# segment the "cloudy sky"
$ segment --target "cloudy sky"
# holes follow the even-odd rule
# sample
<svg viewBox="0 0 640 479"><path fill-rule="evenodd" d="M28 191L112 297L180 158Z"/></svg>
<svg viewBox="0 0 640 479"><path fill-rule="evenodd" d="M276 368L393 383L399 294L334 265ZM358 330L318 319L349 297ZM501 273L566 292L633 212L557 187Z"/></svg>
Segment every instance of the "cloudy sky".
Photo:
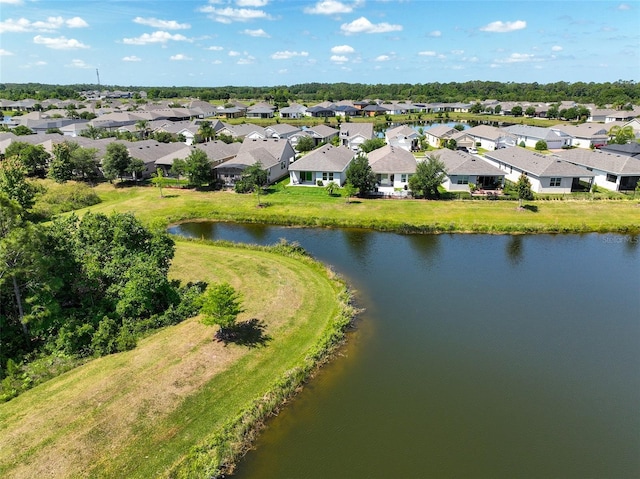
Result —
<svg viewBox="0 0 640 479"><path fill-rule="evenodd" d="M95 83L97 68L103 85L140 86L265 86L315 82L406 83L452 82L481 80L548 83L558 81L597 82L640 79L640 4L639 0L609 1L576 0L547 2L536 0L475 1L451 0L105 0L0 0L0 81L62 84Z"/></svg>

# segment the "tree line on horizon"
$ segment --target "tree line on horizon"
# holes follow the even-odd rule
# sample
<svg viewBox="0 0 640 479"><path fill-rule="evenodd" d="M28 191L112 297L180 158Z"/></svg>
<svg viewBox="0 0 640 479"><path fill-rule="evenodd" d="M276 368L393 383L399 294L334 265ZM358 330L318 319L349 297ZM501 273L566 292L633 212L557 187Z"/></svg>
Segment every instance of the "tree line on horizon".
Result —
<svg viewBox="0 0 640 479"><path fill-rule="evenodd" d="M384 101L401 100L416 102L471 102L493 99L501 101L557 102L569 99L581 103L593 103L599 106L611 105L616 108L622 108L630 104L640 104L640 83L633 80L619 80L614 82L578 82L528 83L485 81L452 82L446 83L435 82L421 84L399 83L387 84L339 83L310 83L276 86L231 86L209 87L174 86L169 87L151 86L127 86L90 84L56 85L37 83L0 83L0 98L14 101L30 98L42 101L49 98L68 99L81 99L80 92L96 90L119 90L135 92L145 91L149 99L199 98L204 101L238 99L262 100L274 103L354 100L377 99Z"/></svg>

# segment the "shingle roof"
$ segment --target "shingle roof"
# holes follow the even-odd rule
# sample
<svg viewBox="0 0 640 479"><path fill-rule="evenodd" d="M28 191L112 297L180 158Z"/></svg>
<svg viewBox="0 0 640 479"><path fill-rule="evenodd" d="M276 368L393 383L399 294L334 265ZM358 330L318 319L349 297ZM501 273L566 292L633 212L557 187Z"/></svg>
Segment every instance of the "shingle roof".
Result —
<svg viewBox="0 0 640 479"><path fill-rule="evenodd" d="M629 175L631 176L640 175L640 159L629 156L622 155L595 150L595 151L580 149L575 149L571 150L566 150L556 153L557 156L569 162L586 167L618 175Z"/></svg>
<svg viewBox="0 0 640 479"><path fill-rule="evenodd" d="M372 151L367 155L369 163L374 173L415 173L416 169L416 159L411 153L404 149L387 145L383 147Z"/></svg>
<svg viewBox="0 0 640 479"><path fill-rule="evenodd" d="M505 172L492 165L487 162L460 150L440 149L428 153L428 155L437 157L445 164L445 168L447 175L471 175L494 176L504 176Z"/></svg>
<svg viewBox="0 0 640 479"><path fill-rule="evenodd" d="M446 136L450 136L458 131L446 125L439 125L428 129L424 131L425 135L429 135L437 138L441 138Z"/></svg>
<svg viewBox="0 0 640 479"><path fill-rule="evenodd" d="M593 177L594 175L585 168L581 167L560 159L559 157L551 155L543 155L539 153L535 153L520 147L512 147L484 153L486 157L501 162L538 177Z"/></svg>
<svg viewBox="0 0 640 479"><path fill-rule="evenodd" d="M385 134L386 138L392 138L400 136L407 137L411 137L415 138L419 136L418 132L412 128L406 125L400 125L400 126L387 130Z"/></svg>
<svg viewBox="0 0 640 479"><path fill-rule="evenodd" d="M552 141L557 140L563 135L559 132L552 130L548 128L525 125L514 125L502 128L502 129L508 133L522 137L535 138Z"/></svg>
<svg viewBox="0 0 640 479"><path fill-rule="evenodd" d="M330 145L325 145L307 154L290 165L290 170L299 171L326 171L343 172L350 162L354 157L354 152L348 148L343 146L337 147Z"/></svg>
<svg viewBox="0 0 640 479"><path fill-rule="evenodd" d="M345 137L350 138L359 135L371 140L374 136L374 127L373 123L342 123L340 126L340 133L341 137Z"/></svg>

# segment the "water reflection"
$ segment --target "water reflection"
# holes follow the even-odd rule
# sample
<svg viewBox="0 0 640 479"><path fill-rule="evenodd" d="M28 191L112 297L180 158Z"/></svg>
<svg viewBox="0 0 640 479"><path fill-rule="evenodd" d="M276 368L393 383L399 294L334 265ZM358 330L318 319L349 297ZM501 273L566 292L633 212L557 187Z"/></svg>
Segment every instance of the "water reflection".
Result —
<svg viewBox="0 0 640 479"><path fill-rule="evenodd" d="M406 236L408 243L416 254L418 256L423 259L426 264L429 265L433 264L440 253L441 235L428 235L412 234Z"/></svg>
<svg viewBox="0 0 640 479"><path fill-rule="evenodd" d="M521 235L512 235L507 238L506 245L506 249L507 257L510 263L514 266L520 264L523 258L523 240Z"/></svg>
<svg viewBox="0 0 640 479"><path fill-rule="evenodd" d="M346 229L341 231L345 242L345 243L349 248L350 253L355 257L362 266L365 266L369 264L370 243L370 236L367 231L354 229Z"/></svg>

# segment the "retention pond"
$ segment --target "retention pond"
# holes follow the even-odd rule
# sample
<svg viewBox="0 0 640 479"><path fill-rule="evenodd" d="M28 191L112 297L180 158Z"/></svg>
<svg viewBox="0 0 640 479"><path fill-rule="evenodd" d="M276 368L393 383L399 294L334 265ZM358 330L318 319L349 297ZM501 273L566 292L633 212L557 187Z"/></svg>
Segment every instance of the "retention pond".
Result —
<svg viewBox="0 0 640 479"><path fill-rule="evenodd" d="M255 447L238 466L237 478L472 478L640 478L640 246L638 237L611 235L547 235L525 236L453 235L402 235L356 230L306 229L204 222L184 224L171 228L173 234L271 245L281 238L299 242L307 251L345 276L358 292L359 306L366 308L342 355L321 371L279 416L270 421Z"/></svg>

